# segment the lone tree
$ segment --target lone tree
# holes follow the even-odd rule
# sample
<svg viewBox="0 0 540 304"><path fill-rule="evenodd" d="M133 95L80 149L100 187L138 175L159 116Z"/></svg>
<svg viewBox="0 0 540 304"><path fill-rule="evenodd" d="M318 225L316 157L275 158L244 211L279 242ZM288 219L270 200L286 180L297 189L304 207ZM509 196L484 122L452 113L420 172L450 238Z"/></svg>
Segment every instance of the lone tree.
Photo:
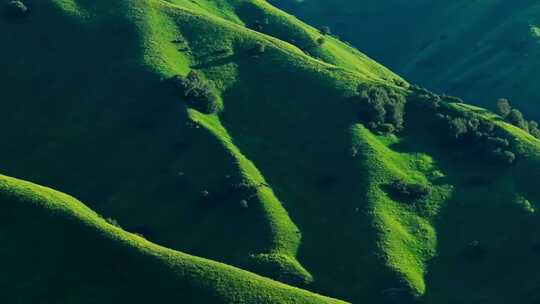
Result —
<svg viewBox="0 0 540 304"><path fill-rule="evenodd" d="M516 109L512 109L508 115L506 116L506 120L510 123L524 130L528 130L528 123L525 119L523 115L520 111Z"/></svg>
<svg viewBox="0 0 540 304"><path fill-rule="evenodd" d="M21 18L25 17L30 13L30 9L21 1L10 1L5 4L5 6L4 11L7 16L15 18Z"/></svg>
<svg viewBox="0 0 540 304"><path fill-rule="evenodd" d="M512 109L512 107L508 99L502 98L498 100L496 104L497 112L500 115L504 118L506 118L510 113Z"/></svg>
<svg viewBox="0 0 540 304"><path fill-rule="evenodd" d="M331 35L331 30L329 26L322 26L321 28L320 26L320 30L319 28L321 34L326 35Z"/></svg>
<svg viewBox="0 0 540 304"><path fill-rule="evenodd" d="M534 121L530 121L529 124L529 130L530 134L534 136L535 137L540 139L540 131L539 127L538 122Z"/></svg>

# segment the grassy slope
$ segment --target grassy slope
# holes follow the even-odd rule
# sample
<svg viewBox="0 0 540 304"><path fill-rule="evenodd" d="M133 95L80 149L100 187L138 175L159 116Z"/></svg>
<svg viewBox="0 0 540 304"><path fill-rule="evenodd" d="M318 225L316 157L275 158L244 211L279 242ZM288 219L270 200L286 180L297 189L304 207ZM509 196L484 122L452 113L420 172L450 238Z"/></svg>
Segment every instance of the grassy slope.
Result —
<svg viewBox="0 0 540 304"><path fill-rule="evenodd" d="M330 38L322 48L309 47L318 34L314 29L260 1L27 1L35 8L31 18L20 22L0 20L10 31L2 32L1 63L8 71L0 80L10 84L2 94L5 106L0 122L6 145L0 152L3 172L56 187L80 197L102 215L116 217L127 230L145 234L147 238L166 247L231 264L337 298L358 302L382 302L383 290L400 287L427 298L452 300L453 291L442 267L461 261L457 252L467 244L471 236L452 236L453 227L443 222L456 216L439 217L468 191L460 177L439 185L433 181L434 171L441 170L449 177L470 175L468 163L455 168L455 161L434 146L422 127L410 126L404 138L375 136L358 124L357 113L346 101L359 85L368 83L392 86L398 77L345 44ZM223 101L220 115L205 115L185 106L162 80L179 73L186 74L192 68L202 70ZM241 209L238 196L201 208L198 203L200 190L218 193L225 183L240 182L268 184L260 188L247 209ZM392 200L380 187L398 176L432 187L431 198L416 207ZM520 189L508 189L508 193L525 196L533 203L540 198L533 185L520 183ZM502 174L501 181L524 181L531 171L520 169ZM261 34L245 28L257 19L269 19ZM258 42L267 45L265 54L255 58L247 53ZM513 198L496 213L503 214L514 207ZM422 113L412 114L407 121L423 123ZM460 276L473 287L478 277ZM493 200L496 195L487 191L482 199ZM538 144L532 140L526 144L533 151ZM179 38L187 40L187 44L170 43ZM528 159L536 166L534 150ZM495 278L490 286L502 284ZM73 296L85 294L74 290ZM24 89L31 83L34 90Z"/></svg>
<svg viewBox="0 0 540 304"><path fill-rule="evenodd" d="M335 33L350 41L375 59L411 80L434 89L460 96L490 108L497 98L508 97L528 113L538 119L540 115L537 104L540 97L534 85L539 81L540 46L534 30L540 23L540 6L534 0L506 1L390 1L384 2L367 0L351 2L347 0L331 1L311 0L307 1L285 0L269 1L299 15L302 19L318 25L330 25Z"/></svg>
<svg viewBox="0 0 540 304"><path fill-rule="evenodd" d="M442 183L452 185L451 197L441 207L438 215L432 222L437 234L437 254L427 265L427 290L424 300L428 303L481 303L487 299L492 303L505 303L515 301L523 303L534 303L538 296L536 284L538 277L528 270L536 265L537 253L533 249L538 243L538 216L536 211L539 197L536 180L539 173L540 159L538 155L540 145L539 141L515 127L500 122L500 118L480 108L455 103L454 107L462 111L472 112L496 121L502 132L510 132L525 157L518 162L516 166L506 169L464 159L449 152L443 141L434 137L424 124L409 120L408 131L416 136L406 136L399 145L393 146L396 150L406 152L422 151L429 154L445 176ZM488 251L486 260L476 261L469 261L463 258L464 245L476 239ZM480 176L490 182L479 187L466 182L473 176ZM526 282L516 278L527 277ZM493 297L495 289L497 296Z"/></svg>
<svg viewBox="0 0 540 304"><path fill-rule="evenodd" d="M29 303L38 301L45 303L116 303L120 302L141 303L153 302L184 303L342 303L261 277L245 271L219 263L188 255L156 245L142 238L111 225L76 199L51 189L8 177L0 176L0 208L2 249L0 253L3 272L0 281L3 290L0 299L6 302Z"/></svg>

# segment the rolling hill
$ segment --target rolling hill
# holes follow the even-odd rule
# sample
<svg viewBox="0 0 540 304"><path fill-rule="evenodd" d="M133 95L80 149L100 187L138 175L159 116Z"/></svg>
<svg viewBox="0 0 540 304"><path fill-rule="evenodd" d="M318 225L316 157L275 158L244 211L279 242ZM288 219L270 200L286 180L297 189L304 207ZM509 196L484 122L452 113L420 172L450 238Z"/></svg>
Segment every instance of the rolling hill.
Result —
<svg viewBox="0 0 540 304"><path fill-rule="evenodd" d="M261 0L106 0L26 0L30 13L0 16L1 91L0 132L4 140L0 154L0 173L19 178L0 177L0 228L2 269L0 301L19 303L94 303L98 302L217 303L467 303L534 303L538 298L536 267L540 241L536 209L540 194L535 182L540 176L540 140L487 111L412 85L349 45L306 24ZM46 185L81 199L85 205L72 197L35 184Z"/></svg>
<svg viewBox="0 0 540 304"><path fill-rule="evenodd" d="M534 118L540 119L539 103L540 99L536 86L540 78L540 42L538 34L540 23L540 5L536 0L504 1L407 1L397 0L381 2L370 0L354 1L342 0L334 1L308 0L271 0L275 4L318 26L329 25L335 34L352 43L374 58L410 80L435 90L459 96L477 104L492 108L497 98L508 98Z"/></svg>

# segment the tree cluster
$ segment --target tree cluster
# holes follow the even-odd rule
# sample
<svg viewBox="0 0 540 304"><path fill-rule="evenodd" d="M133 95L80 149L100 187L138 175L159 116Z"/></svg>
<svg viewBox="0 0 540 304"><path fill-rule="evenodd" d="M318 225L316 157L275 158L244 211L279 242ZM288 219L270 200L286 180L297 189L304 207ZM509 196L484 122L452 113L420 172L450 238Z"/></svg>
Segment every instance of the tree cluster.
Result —
<svg viewBox="0 0 540 304"><path fill-rule="evenodd" d="M514 163L516 156L511 147L508 139L501 137L496 131L494 123L488 120L482 119L475 117L470 117L446 115L439 115L439 122L442 127L446 129L448 136L453 139L456 144L466 147L477 155L483 155L483 159L504 163L510 165Z"/></svg>
<svg viewBox="0 0 540 304"><path fill-rule="evenodd" d="M358 110L363 123L371 130L386 133L392 133L400 130L403 128L406 99L400 94L392 90L382 87L371 87L369 88L359 88L358 94L352 98Z"/></svg>
<svg viewBox="0 0 540 304"><path fill-rule="evenodd" d="M509 123L518 127L528 132L535 137L540 139L540 131L539 126L537 122L532 120L527 122L522 112L517 109L513 108L511 104L507 99L502 98L497 101L496 106L496 110L499 115Z"/></svg>
<svg viewBox="0 0 540 304"><path fill-rule="evenodd" d="M470 154L476 156L482 156L482 159L498 163L510 165L514 163L516 159L516 155L509 139L505 133L499 131L494 123L487 119L469 112L455 110L443 101L450 102L462 102L458 98L447 96L439 96L421 88L413 87L414 98L422 107L430 109L435 115L435 129L451 143L457 148L465 150Z"/></svg>
<svg viewBox="0 0 540 304"><path fill-rule="evenodd" d="M210 114L218 111L218 97L212 90L210 83L206 81L201 73L195 70L193 70L185 77L178 75L174 76L172 80L175 87L179 90L182 97L185 98L187 103L192 107L204 113Z"/></svg>

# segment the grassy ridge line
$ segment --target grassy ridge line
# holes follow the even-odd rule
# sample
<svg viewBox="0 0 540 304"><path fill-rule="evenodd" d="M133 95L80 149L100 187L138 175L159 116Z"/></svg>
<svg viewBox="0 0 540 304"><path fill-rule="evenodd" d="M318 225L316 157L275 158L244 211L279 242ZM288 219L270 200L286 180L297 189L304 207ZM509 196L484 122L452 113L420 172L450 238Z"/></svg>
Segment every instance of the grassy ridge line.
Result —
<svg viewBox="0 0 540 304"><path fill-rule="evenodd" d="M360 81L387 82L383 78L393 77L392 73L386 70L376 72L383 75L377 75L366 69L360 72L349 69L337 68L333 65L308 56L295 46L271 36L259 33L214 16L192 11L172 5L167 5L169 15L176 23L181 32L181 36L188 41L193 53L192 62L204 64L207 59L205 54L210 54L221 48L232 48L235 52L250 49L256 40L266 44L273 49L259 59L263 61L274 60L288 67L325 74L325 77L336 78L345 83L344 78L350 78L354 81L347 81L348 85L352 85ZM304 284L313 281L311 274L302 267L295 258L301 241L300 231L289 217L279 201L269 189L263 188L259 193L274 239L274 243L269 251L255 256L255 267L259 264L268 265L272 268L277 268L300 279ZM239 149L233 145L231 139L217 117L207 117L191 110L192 119L198 121L224 144L238 160L239 167L246 175L247 180L257 183L264 182L264 178L251 162L244 157ZM225 91L236 82L237 73L235 63L207 68L203 71L214 83L219 91ZM156 2L158 6L166 4L162 2ZM249 264L245 267L254 267ZM351 66L355 64L352 60Z"/></svg>
<svg viewBox="0 0 540 304"><path fill-rule="evenodd" d="M189 295L183 294L184 298L194 295L200 296L208 293L207 297L198 298L200 303L346 303L311 293L220 263L188 255L159 246L137 236L109 224L90 209L72 197L54 190L10 177L0 176L0 206L5 217L10 214L20 215L9 219L4 218L8 223L0 228L0 236L11 241L10 237L5 236L6 231L15 230L35 222L40 223L42 216L80 237L82 243L91 234L110 247L98 249L114 251L116 247L121 247L151 264L156 263L167 269L167 273L163 273L163 278L155 277L151 280L160 280L170 276L176 281L163 284L163 292L172 292L166 286L178 284L178 286L190 286ZM32 238L44 238L41 242L45 241L52 252L67 249L61 247L66 244L56 243L56 235L47 236L47 229L43 228L39 231L33 230ZM73 247L66 250L79 252L82 261L88 256L78 250L95 244L77 243L70 243ZM21 249L29 240L16 239ZM62 265L57 265L53 262L52 266L62 270ZM22 220L25 215L31 217L28 222ZM164 297L176 298L173 294L165 294ZM138 265L140 269L145 269L150 265ZM39 252L40 256L48 256L47 252ZM61 294L66 290L53 289ZM32 269L34 274L42 269ZM111 290L101 290L106 295ZM0 256L7 253L1 251ZM31 264L39 262L27 261Z"/></svg>
<svg viewBox="0 0 540 304"><path fill-rule="evenodd" d="M389 80L395 79L403 81L403 79L395 74L385 67L374 61L356 49L331 36L324 36L326 42L321 46L309 48L307 51L313 54L312 58L316 59L344 69L360 73L375 78ZM264 15L270 20L271 28L268 34L283 41L290 41L291 38L287 36L287 32L293 32L298 31L302 32L311 43L316 44L316 39L323 37L320 31L305 23L304 23L294 16L276 8L264 0L248 1L239 1L239 3L237 11L241 11L241 8L250 5L262 12L252 12L260 15ZM292 44L301 43L297 41Z"/></svg>
<svg viewBox="0 0 540 304"><path fill-rule="evenodd" d="M311 276L300 264L295 258L300 242L301 236L298 227L293 223L277 198L270 188L266 187L258 188L258 193L272 237L272 243L268 252L259 252L252 258L255 264L267 264L272 268L278 267L283 272L289 273L299 277L301 281L307 283L313 280ZM190 115L194 121L198 122L212 133L236 159L241 172L246 180L255 185L266 184L264 178L251 161L245 158L237 147L233 145L232 140L219 121L219 117L203 115L190 109ZM181 18L179 27L185 31L190 30L200 35L200 28L207 24L213 24L223 32L211 33L215 35L218 34L221 38L214 41L227 43L226 35L231 34L236 36L249 34L255 38L259 35L222 19L196 13L180 8L173 7L173 16ZM228 82L234 82L235 73L229 69L225 68L208 74L213 75L216 83L223 83L217 87L226 87ZM192 46L196 54L205 54L209 52L209 45L196 44ZM187 22L196 29L193 29L181 26ZM155 53L160 59L163 53L159 51ZM282 42L270 37L269 39L280 43ZM193 58L196 63L202 59ZM161 73L165 74L168 72L161 69ZM164 2L156 2L158 6ZM300 50L294 50L300 55ZM168 43L167 38L163 42ZM288 44L286 48L292 48ZM190 18L192 22L186 21Z"/></svg>
<svg viewBox="0 0 540 304"><path fill-rule="evenodd" d="M170 15L174 15L181 12L204 19L205 22L225 27L226 31L233 31L237 35L252 37L258 40L263 39L274 44L280 49L295 57L300 55L309 61L330 67L343 69L353 73L378 81L398 80L403 81L403 79L383 66L375 62L359 51L332 37L327 37L327 42L315 54L321 58L310 56L290 41L279 32L265 34L246 28L244 20L228 18L232 16L237 16L238 12L247 4L254 6L280 27L292 31L303 31L313 40L321 36L318 30L300 21L293 16L285 13L272 6L265 1L236 1L232 4L225 5L223 9L234 9L235 11L228 12L221 10L221 14L216 13L215 3L203 5L204 10L188 1L174 1L168 2L161 0L151 0L152 5L157 9L168 9ZM182 29L182 23L177 25ZM163 31L163 27L157 29Z"/></svg>
<svg viewBox="0 0 540 304"><path fill-rule="evenodd" d="M398 277L404 277L403 282L419 296L426 292L426 285L424 277L427 272L427 262L436 255L437 241L437 233L431 222L436 216L440 207L449 197L451 193L451 187L435 186L431 184L428 177L435 169L432 158L425 154L415 154L399 153L391 150L388 146L399 141L396 137L384 138L378 138L361 125L356 125L351 130L353 138L353 147L358 150L363 166L367 169L366 179L370 186L367 194L373 216L374 225L378 230L380 240L378 244L381 253L389 268L394 270ZM429 201L428 210L422 214L401 203L394 201L381 188L392 181L397 177L406 181L425 185L431 189L430 197L425 201Z"/></svg>
<svg viewBox="0 0 540 304"><path fill-rule="evenodd" d="M241 172L244 176L245 180L254 185L265 185L257 188L258 196L261 202L272 236L272 243L269 252L262 252L257 254L254 258L262 263L269 262L278 264L277 266L290 273L296 274L306 283L312 282L313 278L309 272L295 259L301 242L301 234L299 229L291 219L279 200L254 164L242 154L240 150L234 145L233 140L216 116L205 115L191 109L189 112L193 120L199 123L212 133L225 147L234 157Z"/></svg>

